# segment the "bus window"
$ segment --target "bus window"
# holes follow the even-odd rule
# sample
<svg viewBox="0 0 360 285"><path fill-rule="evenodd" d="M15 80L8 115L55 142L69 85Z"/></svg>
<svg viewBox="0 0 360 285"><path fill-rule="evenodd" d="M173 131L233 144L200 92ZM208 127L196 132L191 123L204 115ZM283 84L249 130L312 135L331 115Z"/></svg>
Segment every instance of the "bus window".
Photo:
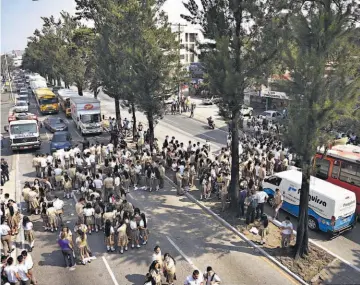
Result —
<svg viewBox="0 0 360 285"><path fill-rule="evenodd" d="M341 165L341 169L339 177L339 179L345 182L358 186L360 186L360 166L358 166L355 164L343 161Z"/></svg>
<svg viewBox="0 0 360 285"><path fill-rule="evenodd" d="M331 177L335 179L338 179L339 177L340 165L340 161L336 160L334 160L332 170Z"/></svg>
<svg viewBox="0 0 360 285"><path fill-rule="evenodd" d="M328 179L329 170L330 166L330 161L326 159L316 158L315 163L315 168L316 166L315 172L316 170L316 174L315 176L319 178L324 180Z"/></svg>

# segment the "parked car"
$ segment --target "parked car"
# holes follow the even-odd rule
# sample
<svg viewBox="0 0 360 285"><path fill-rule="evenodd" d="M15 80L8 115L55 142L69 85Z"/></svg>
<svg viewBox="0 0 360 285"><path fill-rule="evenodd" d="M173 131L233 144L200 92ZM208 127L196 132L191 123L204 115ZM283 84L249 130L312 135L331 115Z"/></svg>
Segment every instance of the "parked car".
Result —
<svg viewBox="0 0 360 285"><path fill-rule="evenodd" d="M68 127L65 122L61 118L57 117L47 117L43 122L44 125L46 129L47 129L51 132L62 131L67 131L68 129Z"/></svg>
<svg viewBox="0 0 360 285"><path fill-rule="evenodd" d="M13 111L19 113L28 112L29 107L28 102L24 100L25 101L21 100L16 100L16 102L14 106Z"/></svg>
<svg viewBox="0 0 360 285"><path fill-rule="evenodd" d="M242 117L243 116L251 116L249 117L253 116L253 108L245 105L242 105L241 110Z"/></svg>
<svg viewBox="0 0 360 285"><path fill-rule="evenodd" d="M272 110L267 110L269 111L264 111L260 116L260 118L265 118L270 121L278 121L282 119L283 119L283 115L280 112Z"/></svg>
<svg viewBox="0 0 360 285"><path fill-rule="evenodd" d="M72 141L70 133L67 131L58 131L54 133L50 143L50 151L53 152L54 152L60 149L67 149L71 147L72 145L71 141Z"/></svg>
<svg viewBox="0 0 360 285"><path fill-rule="evenodd" d="M221 100L221 98L220 97L216 97L212 96L214 97L204 99L203 101L202 99L202 104L205 105L211 105L219 103Z"/></svg>

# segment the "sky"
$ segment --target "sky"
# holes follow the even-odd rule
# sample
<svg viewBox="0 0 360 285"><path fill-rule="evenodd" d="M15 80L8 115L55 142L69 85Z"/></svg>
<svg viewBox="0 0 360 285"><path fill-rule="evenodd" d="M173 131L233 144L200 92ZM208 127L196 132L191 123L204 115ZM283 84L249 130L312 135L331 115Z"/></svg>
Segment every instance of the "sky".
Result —
<svg viewBox="0 0 360 285"><path fill-rule="evenodd" d="M69 12L70 14L74 14L76 5L74 0L40 0L36 1L28 0L1 0L1 53L7 53L13 50L24 50L27 44L27 38L32 35L35 29L40 29L42 25L41 17L48 17L54 14L55 18L59 17L62 10ZM181 19L180 14L185 14L186 10L183 5L181 0L168 0L164 5L164 9L168 14L170 23L184 23L184 19Z"/></svg>

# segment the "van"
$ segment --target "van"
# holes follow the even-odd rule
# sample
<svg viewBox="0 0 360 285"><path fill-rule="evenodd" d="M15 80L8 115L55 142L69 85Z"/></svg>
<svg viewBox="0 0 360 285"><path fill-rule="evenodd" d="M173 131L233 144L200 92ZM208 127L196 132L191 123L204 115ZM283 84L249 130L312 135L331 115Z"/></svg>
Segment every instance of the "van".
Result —
<svg viewBox="0 0 360 285"><path fill-rule="evenodd" d="M308 212L309 217L308 222L308 227L312 230L319 230L334 235L339 234L354 227L356 222L356 197L354 193L348 190L315 177L311 176L310 183L309 203ZM300 195L300 190L302 182L302 172L295 170L289 170L277 173L264 179L262 186L264 190L269 196L268 203L273 204L275 191L278 187L283 197L283 202L282 209L294 216L298 217L299 213Z"/></svg>

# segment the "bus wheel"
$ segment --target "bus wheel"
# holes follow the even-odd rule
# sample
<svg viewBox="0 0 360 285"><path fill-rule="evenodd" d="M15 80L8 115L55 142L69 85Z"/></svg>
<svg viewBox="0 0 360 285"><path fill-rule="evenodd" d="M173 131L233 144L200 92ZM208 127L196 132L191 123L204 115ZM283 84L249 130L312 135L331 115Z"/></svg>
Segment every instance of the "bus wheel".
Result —
<svg viewBox="0 0 360 285"><path fill-rule="evenodd" d="M312 230L314 231L318 230L318 223L316 219L310 216L308 218L308 227Z"/></svg>

